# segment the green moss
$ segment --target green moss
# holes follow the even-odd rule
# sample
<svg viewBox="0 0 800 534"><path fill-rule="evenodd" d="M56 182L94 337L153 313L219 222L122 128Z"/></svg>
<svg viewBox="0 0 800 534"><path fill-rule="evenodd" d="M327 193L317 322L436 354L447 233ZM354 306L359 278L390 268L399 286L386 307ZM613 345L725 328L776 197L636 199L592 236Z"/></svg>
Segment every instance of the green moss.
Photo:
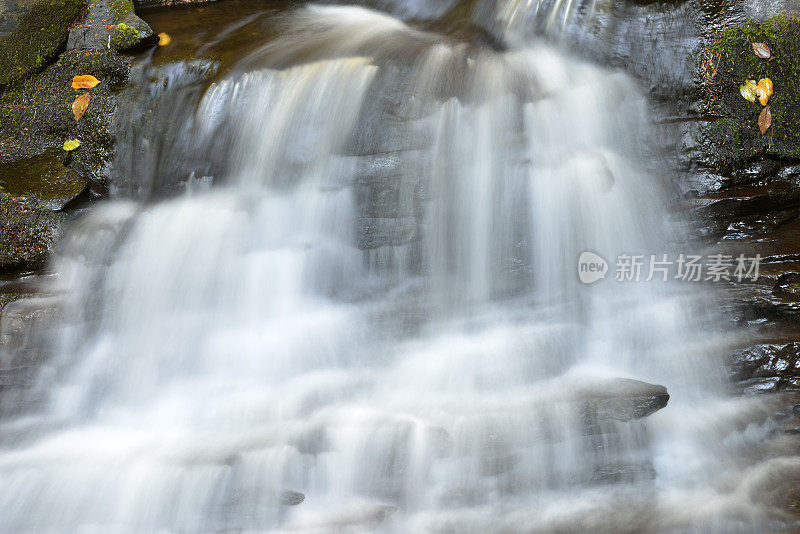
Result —
<svg viewBox="0 0 800 534"><path fill-rule="evenodd" d="M122 50L130 48L137 44L139 40L139 34L137 30L128 24L120 23L115 26L111 41L113 48L117 50Z"/></svg>
<svg viewBox="0 0 800 534"><path fill-rule="evenodd" d="M113 140L108 124L113 114L115 92L127 80L131 59L118 56L112 50L100 51L76 51L63 54L58 61L40 73L7 91L0 93L0 162L9 162L41 153L48 148L60 149L65 139L76 138L81 139L82 145L75 157L79 159L88 158L87 165L94 169L101 168L108 161ZM80 121L76 121L72 112L72 104L81 91L72 90L71 81L75 75L91 74L102 82L90 91L91 99L88 109Z"/></svg>
<svg viewBox="0 0 800 534"><path fill-rule="evenodd" d="M704 146L710 161L721 169L729 169L743 164L760 155L790 160L800 159L800 59L800 19L784 15L759 23L752 23L728 29L706 50L705 74L707 102L707 113L720 117L704 130ZM752 103L741 97L738 87L747 79L757 80L770 77L774 85L774 93L768 103L772 116L772 126L763 136L758 127L758 116L763 108L758 102ZM752 42L764 42L770 47L774 59L768 61L755 56L751 46Z"/></svg>
<svg viewBox="0 0 800 534"><path fill-rule="evenodd" d="M134 6L132 0L111 0L110 6L110 10L114 15L117 21L121 20L127 15L134 12Z"/></svg>
<svg viewBox="0 0 800 534"><path fill-rule="evenodd" d="M41 69L46 62L54 58L65 47L70 25L83 11L87 0L43 0L37 2L22 16L13 32L0 40L0 88L16 83Z"/></svg>

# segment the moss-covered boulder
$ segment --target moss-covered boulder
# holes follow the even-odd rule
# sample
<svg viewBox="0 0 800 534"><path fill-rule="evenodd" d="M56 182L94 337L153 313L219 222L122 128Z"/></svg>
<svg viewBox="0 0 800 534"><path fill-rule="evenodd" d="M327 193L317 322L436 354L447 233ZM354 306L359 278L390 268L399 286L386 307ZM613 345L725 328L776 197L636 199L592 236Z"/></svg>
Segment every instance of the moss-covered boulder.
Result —
<svg viewBox="0 0 800 534"><path fill-rule="evenodd" d="M16 83L42 69L46 64L57 56L66 45L70 25L83 13L87 0L0 0L0 88Z"/></svg>
<svg viewBox="0 0 800 534"><path fill-rule="evenodd" d="M117 90L128 80L131 59L117 55L113 50L100 51L79 51L62 54L58 61L39 74L0 94L0 162L10 163L21 158L30 158L51 149L59 149L67 139L75 138L81 140L81 147L73 152L74 160L71 166L87 179L100 179L112 155L113 141L111 126ZM90 90L74 90L71 85L72 78L78 75L94 75L101 83ZM80 121L76 121L72 111L72 105L76 98L85 93L92 95L88 107Z"/></svg>
<svg viewBox="0 0 800 534"><path fill-rule="evenodd" d="M735 169L761 156L793 161L800 158L800 19L785 14L759 23L752 22L725 30L702 54L702 71L706 94L706 113L717 118L703 131L703 143L707 158L712 165L723 171ZM774 84L774 93L768 103L772 117L772 127L762 134L758 125L758 118L763 108L759 101L751 102L742 97L739 87L748 79L757 80L768 77ZM770 60L760 58L753 52L752 43L766 43L774 57Z"/></svg>

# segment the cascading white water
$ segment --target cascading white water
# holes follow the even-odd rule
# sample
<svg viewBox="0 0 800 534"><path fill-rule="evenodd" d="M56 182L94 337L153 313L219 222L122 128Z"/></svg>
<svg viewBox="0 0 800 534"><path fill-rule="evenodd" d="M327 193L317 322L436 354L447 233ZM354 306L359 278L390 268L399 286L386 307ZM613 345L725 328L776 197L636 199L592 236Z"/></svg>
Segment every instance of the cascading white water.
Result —
<svg viewBox="0 0 800 534"><path fill-rule="evenodd" d="M648 124L643 100L630 80L539 46L502 53L449 42L365 9L306 7L290 18L288 33L246 61L247 68L212 85L196 112L197 134L209 144L230 142L228 176L212 187L193 187L182 197L145 205L116 201L98 207L74 226L56 266L70 300L66 318L50 332L52 359L42 371L34 395L47 397L43 408L0 425L0 532L529 532L752 531L771 514L748 489L759 483L739 458L758 429L741 434L736 424L749 404L724 399L722 371L710 352L720 339L695 325L703 298L662 284L579 284L575 265L580 252L590 249L610 259L624 252L662 252L668 239L658 179L642 171L640 151ZM586 400L621 394L619 377L666 385L672 396L669 407L643 420L587 419Z"/></svg>

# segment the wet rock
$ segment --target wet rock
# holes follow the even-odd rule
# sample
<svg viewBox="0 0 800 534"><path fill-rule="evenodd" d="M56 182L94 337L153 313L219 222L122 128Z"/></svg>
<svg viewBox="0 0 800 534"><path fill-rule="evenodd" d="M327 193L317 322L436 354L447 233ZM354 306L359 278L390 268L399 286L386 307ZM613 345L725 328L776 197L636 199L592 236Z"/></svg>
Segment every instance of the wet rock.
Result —
<svg viewBox="0 0 800 534"><path fill-rule="evenodd" d="M62 220L61 216L42 206L35 198L14 197L6 193L0 193L0 271L8 272L37 270L43 266L59 234L59 225Z"/></svg>
<svg viewBox="0 0 800 534"><path fill-rule="evenodd" d="M31 196L40 201L41 206L56 211L61 210L70 202L86 190L88 185L86 180L73 170L63 165L60 152L49 152L44 154L18 160L12 163L0 164L0 183L5 191L14 196Z"/></svg>
<svg viewBox="0 0 800 534"><path fill-rule="evenodd" d="M23 371L25 376L29 374L27 370L39 363L39 359L41 355L34 344L37 330L45 327L53 320L61 316L63 302L61 298L53 296L39 296L19 299L6 305L0 315L0 369L8 371L16 369Z"/></svg>
<svg viewBox="0 0 800 534"><path fill-rule="evenodd" d="M578 396L584 400L586 413L593 419L606 420L628 421L643 418L665 407L670 397L665 386L651 384L635 380L619 378L585 388L579 391Z"/></svg>
<svg viewBox="0 0 800 534"><path fill-rule="evenodd" d="M775 285L773 290L778 293L787 293L800 296L800 273L786 273L779 277Z"/></svg>
<svg viewBox="0 0 800 534"><path fill-rule="evenodd" d="M305 495L302 493L294 491L285 491L281 493L280 500L280 504L287 506L296 506L302 503L305 499Z"/></svg>
<svg viewBox="0 0 800 534"><path fill-rule="evenodd" d="M176 7L193 4L199 4L216 1L217 0L135 0L135 5L142 7L169 7L174 6Z"/></svg>
<svg viewBox="0 0 800 534"><path fill-rule="evenodd" d="M728 359L728 367L733 379L737 382L738 387L747 393L760 393L800 389L800 343L795 342L784 344L761 344L733 352Z"/></svg>
<svg viewBox="0 0 800 534"><path fill-rule="evenodd" d="M89 0L87 14L79 24L73 26L70 31L66 48L71 51L84 50L91 50L100 51L112 49L120 51L128 51L157 44L158 39L148 24L134 13L134 4L129 0Z"/></svg>
<svg viewBox="0 0 800 534"><path fill-rule="evenodd" d="M0 0L0 88L16 83L44 68L63 48L66 42L70 25L80 14L86 4L86 0Z"/></svg>

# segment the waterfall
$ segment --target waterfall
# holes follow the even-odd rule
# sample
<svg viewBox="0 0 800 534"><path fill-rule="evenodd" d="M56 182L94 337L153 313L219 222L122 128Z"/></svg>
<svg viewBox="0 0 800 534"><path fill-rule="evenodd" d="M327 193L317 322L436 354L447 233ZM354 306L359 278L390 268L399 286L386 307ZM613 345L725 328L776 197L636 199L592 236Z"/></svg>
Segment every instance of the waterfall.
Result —
<svg viewBox="0 0 800 534"><path fill-rule="evenodd" d="M66 311L40 339L50 356L30 393L32 409L0 421L0 532L88 532L727 532L760 530L771 515L756 491L764 477L749 471L744 452L767 429L743 428L759 403L725 397L725 377L715 349L723 343L703 290L672 283L615 283L613 261L625 253L667 254L678 250L680 226L670 223L662 170L647 164L648 115L644 98L631 79L535 43L500 51L415 29L393 17L358 7L307 6L279 20L285 30L202 93L185 122L191 135L180 150L212 174L195 174L178 195L131 195L98 205L72 225L55 263ZM611 262L608 279L589 286L578 281L578 256L588 250ZM665 386L671 397L667 408L639 413L619 399L666 394L654 384ZM168 165L155 162L146 169L158 176ZM773 462L762 473L785 468ZM176 182L187 176L160 176Z"/></svg>

